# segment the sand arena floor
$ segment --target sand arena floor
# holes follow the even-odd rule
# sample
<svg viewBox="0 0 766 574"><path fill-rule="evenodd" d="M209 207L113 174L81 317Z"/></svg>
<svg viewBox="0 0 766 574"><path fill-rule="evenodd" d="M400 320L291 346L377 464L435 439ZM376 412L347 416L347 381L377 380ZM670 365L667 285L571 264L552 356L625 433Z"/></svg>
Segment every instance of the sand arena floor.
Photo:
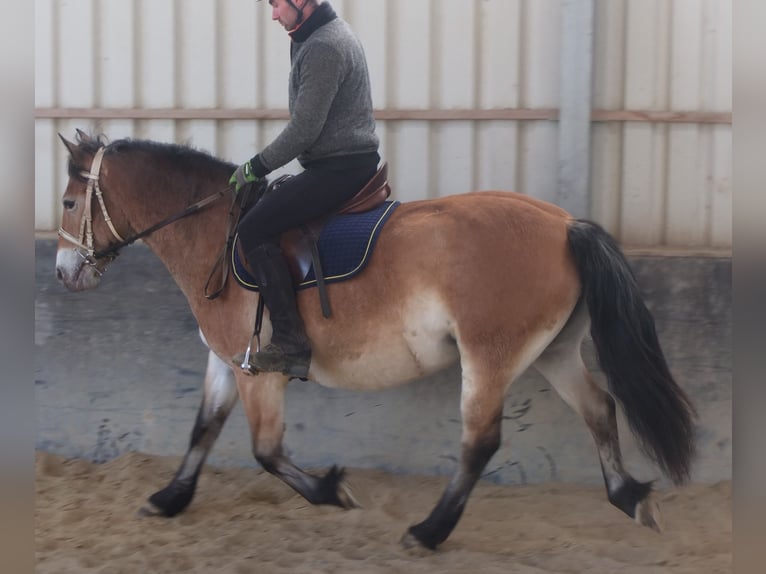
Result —
<svg viewBox="0 0 766 574"><path fill-rule="evenodd" d="M662 535L638 526L608 503L602 488L557 483L531 486L478 485L456 530L437 552L402 547L398 541L408 526L426 517L447 481L444 477L398 476L376 471L348 469L348 482L364 508L347 511L331 507L313 507L276 479L257 469L205 467L195 499L185 513L173 519L138 517L137 512L148 495L167 484L181 459L132 453L100 466L40 452L36 456L36 573L158 574L182 572L236 574L261 573L453 573L462 572L538 574L549 573L625 573L711 574L732 572L731 482L691 486L658 492L664 526Z"/></svg>

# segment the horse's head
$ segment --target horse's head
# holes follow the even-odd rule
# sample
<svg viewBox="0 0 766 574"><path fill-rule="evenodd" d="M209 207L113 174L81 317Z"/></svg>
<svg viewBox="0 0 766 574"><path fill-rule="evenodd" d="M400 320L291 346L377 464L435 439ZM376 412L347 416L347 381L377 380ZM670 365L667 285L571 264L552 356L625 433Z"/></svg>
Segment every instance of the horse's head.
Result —
<svg viewBox="0 0 766 574"><path fill-rule="evenodd" d="M102 188L106 190L102 166L105 144L100 138L93 138L77 129L77 143L70 142L59 134L70 155L68 168L69 178L63 198L63 209L56 262L57 278L70 290L77 291L96 287L108 263L116 257L116 252L109 251L109 246L123 240L116 229L120 222L112 220L106 208L112 204L102 195Z"/></svg>

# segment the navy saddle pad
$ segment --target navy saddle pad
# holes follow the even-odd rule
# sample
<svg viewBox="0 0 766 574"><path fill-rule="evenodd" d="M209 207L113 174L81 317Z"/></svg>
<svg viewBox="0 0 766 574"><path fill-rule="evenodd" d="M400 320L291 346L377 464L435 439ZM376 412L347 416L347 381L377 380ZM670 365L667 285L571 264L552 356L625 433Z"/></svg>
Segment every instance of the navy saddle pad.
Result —
<svg viewBox="0 0 766 574"><path fill-rule="evenodd" d="M356 214L337 215L328 220L322 229L318 242L318 249L326 283L338 282L351 278L363 270L371 255L378 237L385 223L401 202L388 200L373 210ZM258 290L257 282L246 269L238 254L237 244L240 238L237 234L232 252L232 268L236 280L242 287L254 291ZM312 264L302 280L295 286L299 289L314 287L317 283Z"/></svg>

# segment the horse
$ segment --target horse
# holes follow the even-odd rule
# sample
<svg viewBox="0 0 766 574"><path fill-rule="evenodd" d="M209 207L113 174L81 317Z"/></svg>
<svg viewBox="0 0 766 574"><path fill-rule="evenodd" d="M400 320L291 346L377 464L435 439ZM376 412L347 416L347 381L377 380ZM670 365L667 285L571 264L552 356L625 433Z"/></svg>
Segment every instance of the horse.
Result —
<svg viewBox="0 0 766 574"><path fill-rule="evenodd" d="M351 279L326 286L334 307L329 320L319 315L317 289L300 289L296 297L313 350L308 381L335 388L365 390L388 389L459 363L461 373L460 412L462 422L461 449L456 469L429 516L405 530L401 543L435 550L455 529L474 486L500 444L504 400L511 383L533 366L583 419L596 444L608 501L644 527L660 530L659 509L653 497L653 482L638 482L623 466L615 410L619 403L643 452L675 485L688 481L695 452L694 428L696 413L690 399L672 377L635 276L616 240L597 223L576 218L551 203L509 191L479 191L400 204L382 230L366 269ZM203 395L184 458L171 481L145 501L142 513L172 518L190 505L205 461L238 397L243 401L256 462L313 504L354 508L358 504L337 465L317 476L300 469L283 451L284 393L290 378L278 372L252 375L231 362L252 340L258 295L228 280L217 299L203 293L227 235L227 216L235 194L226 183L236 166L190 146L134 139L107 140L78 131L74 143L59 135L70 155L56 261L56 276L70 291L96 288L105 269L138 236L164 264L187 299L209 352ZM584 365L580 347L589 330L607 383L603 389ZM261 335L267 343L272 332L266 309Z"/></svg>

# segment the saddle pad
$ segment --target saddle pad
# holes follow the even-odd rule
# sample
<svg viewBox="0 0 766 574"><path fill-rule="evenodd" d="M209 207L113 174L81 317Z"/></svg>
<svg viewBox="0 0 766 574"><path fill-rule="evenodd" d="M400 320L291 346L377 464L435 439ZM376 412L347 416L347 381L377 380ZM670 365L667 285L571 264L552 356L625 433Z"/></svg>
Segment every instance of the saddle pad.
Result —
<svg viewBox="0 0 766 574"><path fill-rule="evenodd" d="M366 212L355 214L337 215L330 218L322 228L318 242L318 248L326 283L339 282L350 278L361 272L368 262L380 232L388 218L401 203L397 201L387 201L376 208ZM232 251L232 269L236 280L242 287L254 291L259 290L256 281L245 268L238 254L237 243L240 239L237 234ZM314 287L317 283L312 264L303 279L296 287L298 289Z"/></svg>

